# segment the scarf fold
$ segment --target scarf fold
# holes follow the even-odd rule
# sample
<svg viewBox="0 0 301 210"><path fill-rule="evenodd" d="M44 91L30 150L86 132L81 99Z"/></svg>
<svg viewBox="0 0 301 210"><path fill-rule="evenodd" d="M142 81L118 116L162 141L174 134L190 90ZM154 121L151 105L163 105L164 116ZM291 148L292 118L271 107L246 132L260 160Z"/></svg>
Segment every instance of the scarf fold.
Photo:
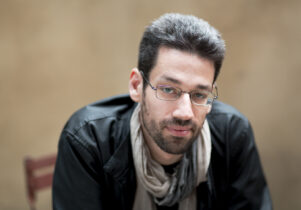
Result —
<svg viewBox="0 0 301 210"><path fill-rule="evenodd" d="M156 210L156 205L172 206L177 203L179 203L179 210L196 210L196 188L201 182L206 181L206 176L209 165L211 153L211 142L209 126L206 119L199 137L194 142L189 150L185 153L177 166L175 171L172 175L166 174L163 167L159 163L152 159L149 149L144 141L139 118L140 108L140 104L138 104L133 113L130 124L131 132L131 141L135 168L137 180L137 186L133 210Z"/></svg>

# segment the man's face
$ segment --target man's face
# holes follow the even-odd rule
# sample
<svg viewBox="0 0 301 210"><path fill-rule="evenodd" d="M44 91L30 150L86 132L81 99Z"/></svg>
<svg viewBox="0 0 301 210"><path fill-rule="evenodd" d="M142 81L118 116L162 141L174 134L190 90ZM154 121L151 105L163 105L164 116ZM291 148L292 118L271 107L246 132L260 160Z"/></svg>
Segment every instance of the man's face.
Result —
<svg viewBox="0 0 301 210"><path fill-rule="evenodd" d="M180 98L175 101L166 101L156 98L156 93L148 84L143 84L147 86L140 99L141 105L140 119L144 137L153 142L163 151L170 154L184 154L199 134L207 113L210 111L210 107L198 106L191 103L190 98L188 94L182 94ZM165 47L161 47L159 50L157 61L155 66L150 73L149 80L154 87L158 85L166 85L175 87L188 92L199 89L211 91L214 75L214 64L210 61L194 54Z"/></svg>

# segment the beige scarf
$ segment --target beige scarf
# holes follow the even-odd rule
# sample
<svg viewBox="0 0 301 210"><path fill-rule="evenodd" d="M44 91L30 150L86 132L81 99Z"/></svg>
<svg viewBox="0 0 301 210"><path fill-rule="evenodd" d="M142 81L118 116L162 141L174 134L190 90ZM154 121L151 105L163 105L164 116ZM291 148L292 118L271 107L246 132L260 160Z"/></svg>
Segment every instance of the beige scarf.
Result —
<svg viewBox="0 0 301 210"><path fill-rule="evenodd" d="M131 139L134 163L136 172L137 182L137 186L133 210L156 210L155 202L160 204L156 198L161 198L174 191L175 182L179 182L179 179L175 178L176 174L175 173L171 176L166 174L162 166L154 160L152 159L148 148L144 141L141 129L140 128L139 114L140 110L140 105L139 103L133 113L130 124L131 130ZM179 203L179 210L196 210L196 188L201 182L206 181L206 176L209 165L211 153L211 142L209 126L207 120L205 120L201 133L196 142L196 161L197 165L196 169L197 177L196 183L194 183L193 190L184 198ZM188 182L191 180L184 180L184 182Z"/></svg>

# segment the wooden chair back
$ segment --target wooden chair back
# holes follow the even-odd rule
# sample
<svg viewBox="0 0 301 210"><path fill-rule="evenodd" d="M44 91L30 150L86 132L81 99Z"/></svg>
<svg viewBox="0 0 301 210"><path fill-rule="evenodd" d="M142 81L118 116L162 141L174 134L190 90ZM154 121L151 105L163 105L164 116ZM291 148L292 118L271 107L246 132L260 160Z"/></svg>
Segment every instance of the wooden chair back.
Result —
<svg viewBox="0 0 301 210"><path fill-rule="evenodd" d="M37 192L41 190L46 188L50 188L52 185L52 183L54 167L56 160L56 154L51 154L53 155L49 155L37 158L28 157L24 158L25 176L26 180L27 196L30 207L31 210L35 210L36 206L36 201L37 195L36 197Z"/></svg>

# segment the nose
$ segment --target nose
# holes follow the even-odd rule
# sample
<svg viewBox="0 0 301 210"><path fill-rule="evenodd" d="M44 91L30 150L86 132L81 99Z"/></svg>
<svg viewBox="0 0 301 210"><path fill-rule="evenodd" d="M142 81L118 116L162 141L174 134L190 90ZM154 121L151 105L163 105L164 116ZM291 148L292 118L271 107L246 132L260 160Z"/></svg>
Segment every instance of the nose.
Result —
<svg viewBox="0 0 301 210"><path fill-rule="evenodd" d="M184 120L189 120L193 118L194 114L192 109L192 105L189 94L185 93L177 100L177 106L173 112L173 117L176 118Z"/></svg>

